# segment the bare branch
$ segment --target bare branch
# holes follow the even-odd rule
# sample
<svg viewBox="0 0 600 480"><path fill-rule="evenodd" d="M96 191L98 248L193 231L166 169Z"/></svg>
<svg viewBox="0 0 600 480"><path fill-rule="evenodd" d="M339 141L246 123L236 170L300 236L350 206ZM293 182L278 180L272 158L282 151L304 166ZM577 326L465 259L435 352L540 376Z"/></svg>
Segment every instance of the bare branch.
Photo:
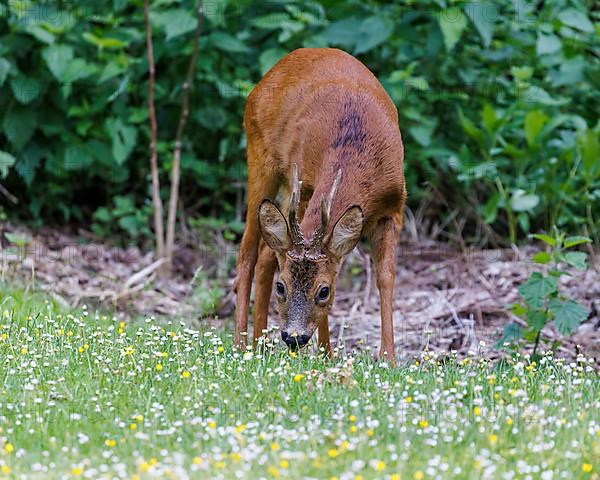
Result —
<svg viewBox="0 0 600 480"><path fill-rule="evenodd" d="M175 234L175 229L180 178L180 169L181 147L182 136L189 114L189 100L191 87L197 58L199 51L199 43L204 17L203 3L200 0L197 12L197 23L194 35L193 44L193 52L188 67L187 74L182 88L183 92L181 113L176 135L173 157L173 161L167 225L166 248L166 253L167 261L166 268L170 271L172 264Z"/></svg>
<svg viewBox="0 0 600 480"><path fill-rule="evenodd" d="M146 31L146 37L147 55L149 74L149 84L148 101L149 117L151 129L151 135L150 150L151 154L150 161L152 181L152 195L154 215L154 225L156 241L156 255L159 259L165 257L164 233L163 218L163 207L160 195L160 184L157 155L157 125L154 94L155 84L155 68L152 35L152 31L149 18L149 0L144 0L144 11Z"/></svg>
<svg viewBox="0 0 600 480"><path fill-rule="evenodd" d="M0 185L0 193L4 195L8 200L14 204L18 204L18 199L11 193L1 184Z"/></svg>

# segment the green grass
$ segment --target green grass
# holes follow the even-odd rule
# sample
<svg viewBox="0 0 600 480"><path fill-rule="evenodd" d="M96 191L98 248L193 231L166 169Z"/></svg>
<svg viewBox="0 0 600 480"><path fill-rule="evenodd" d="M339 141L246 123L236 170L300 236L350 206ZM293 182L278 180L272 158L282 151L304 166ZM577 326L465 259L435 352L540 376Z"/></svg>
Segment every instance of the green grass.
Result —
<svg viewBox="0 0 600 480"><path fill-rule="evenodd" d="M0 288L0 477L54 478L58 477L119 478L376 478L380 479L447 478L598 478L600 451L600 384L591 363L570 364L546 357L537 366L519 358L500 366L475 357L463 361L430 359L392 369L363 355L332 360L306 355L291 356L278 348L261 355L235 353L228 336L190 330L176 322L162 325L151 319L124 326L111 317L82 310L67 313L43 296Z"/></svg>

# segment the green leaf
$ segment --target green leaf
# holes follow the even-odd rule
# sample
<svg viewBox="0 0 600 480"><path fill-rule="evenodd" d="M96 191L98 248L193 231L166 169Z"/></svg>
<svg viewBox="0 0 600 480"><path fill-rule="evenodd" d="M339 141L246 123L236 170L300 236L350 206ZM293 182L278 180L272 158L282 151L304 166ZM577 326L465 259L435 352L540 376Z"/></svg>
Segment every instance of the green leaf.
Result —
<svg viewBox="0 0 600 480"><path fill-rule="evenodd" d="M250 51L250 48L245 45L244 43L233 36L227 33L221 32L213 32L210 36L210 42L214 47L227 52L236 53L246 53Z"/></svg>
<svg viewBox="0 0 600 480"><path fill-rule="evenodd" d="M11 167L14 165L16 160L14 156L7 152L0 150L0 177L5 178L8 174L10 166Z"/></svg>
<svg viewBox="0 0 600 480"><path fill-rule="evenodd" d="M447 51L451 51L460 39L467 25L467 20L465 16L458 7L453 7L443 10L438 16L438 22L443 35L444 41Z"/></svg>
<svg viewBox="0 0 600 480"><path fill-rule="evenodd" d="M587 243L591 243L592 241L589 237L583 236L570 236L572 237L567 237L564 241L564 248L568 249L569 248L582 244Z"/></svg>
<svg viewBox="0 0 600 480"><path fill-rule="evenodd" d="M499 340L496 345L497 348L502 348L504 345L504 343L510 343L523 338L524 330L519 324L515 323L508 323L504 328L503 335Z"/></svg>
<svg viewBox="0 0 600 480"><path fill-rule="evenodd" d="M216 106L208 106L197 110L194 114L194 118L204 127L212 131L216 131L224 127L227 121L227 112L223 108Z"/></svg>
<svg viewBox="0 0 600 480"><path fill-rule="evenodd" d="M64 164L65 170L80 170L89 167L93 162L93 158L87 148L84 144L76 144L74 145L69 145L65 150Z"/></svg>
<svg viewBox="0 0 600 480"><path fill-rule="evenodd" d="M547 314L543 311L537 310L531 310L533 311L528 311L526 316L528 325L532 328L537 332L542 330L546 324L548 318Z"/></svg>
<svg viewBox="0 0 600 480"><path fill-rule="evenodd" d="M545 277L538 272L533 272L525 284L521 285L518 289L519 294L523 297L527 304L534 308L542 308L545 299L550 295L557 291L557 280L553 277Z"/></svg>
<svg viewBox="0 0 600 480"><path fill-rule="evenodd" d="M40 81L35 78L19 75L11 79L10 84L14 96L17 101L22 104L28 104L40 96L41 86Z"/></svg>
<svg viewBox="0 0 600 480"><path fill-rule="evenodd" d="M589 312L583 305L571 300L567 300L551 299L548 303L548 309L554 316L553 322L559 332L564 335L570 335L575 331L583 320L587 319Z"/></svg>
<svg viewBox="0 0 600 480"><path fill-rule="evenodd" d="M42 54L48 68L55 78L60 82L65 82L64 73L69 63L73 58L74 55L72 46L54 44L43 49Z"/></svg>
<svg viewBox="0 0 600 480"><path fill-rule="evenodd" d="M343 47L350 50L354 48L357 42L357 37L356 32L360 30L362 22L359 18L354 17L350 17L342 20L336 21L328 25L322 33L323 38L330 44Z"/></svg>
<svg viewBox="0 0 600 480"><path fill-rule="evenodd" d="M553 34L546 34L542 32L538 32L537 40L536 45L536 51L537 55L544 55L553 54L559 51L562 46L561 41L559 37Z"/></svg>
<svg viewBox="0 0 600 480"><path fill-rule="evenodd" d="M526 315L529 310L525 307L518 303L516 303L512 305L511 310L513 314L519 317L522 317Z"/></svg>
<svg viewBox="0 0 600 480"><path fill-rule="evenodd" d="M25 31L34 37L38 40L44 43L49 45L54 43L56 37L52 33L38 25L34 23L28 25L25 29Z"/></svg>
<svg viewBox="0 0 600 480"><path fill-rule="evenodd" d="M581 31L588 33L592 33L595 31L594 26L588 17L583 11L577 10L573 8L569 8L559 13L558 17L561 22L566 25Z"/></svg>
<svg viewBox="0 0 600 480"><path fill-rule="evenodd" d="M90 32L86 32L81 36L88 42L94 45L100 49L119 49L127 46L127 42L115 38L103 37L98 37Z"/></svg>
<svg viewBox="0 0 600 480"><path fill-rule="evenodd" d="M354 52L357 55L368 51L372 49L386 41L392 33L394 25L390 18L379 16L372 16L365 19L361 24L359 32L360 38L357 42Z"/></svg>
<svg viewBox="0 0 600 480"><path fill-rule="evenodd" d="M512 210L518 212L530 211L538 205L539 201L539 197L534 194L527 194L524 190L518 189L513 192L510 202Z"/></svg>
<svg viewBox="0 0 600 480"><path fill-rule="evenodd" d="M496 127L498 120L496 111L494 107L490 104L486 102L483 107L481 115L483 124L485 128L488 133L493 133Z"/></svg>
<svg viewBox="0 0 600 480"><path fill-rule="evenodd" d="M259 57L259 63L261 75L263 75L269 70L288 52L284 49L279 47L275 47L263 51Z"/></svg>
<svg viewBox="0 0 600 480"><path fill-rule="evenodd" d="M546 234L533 234L529 236L543 242L552 247L556 246L556 240L552 237Z"/></svg>
<svg viewBox="0 0 600 480"><path fill-rule="evenodd" d="M0 87L3 85L9 72L11 68L11 65L9 61L3 58L0 58Z"/></svg>
<svg viewBox="0 0 600 480"><path fill-rule="evenodd" d="M487 8L487 4L476 2L467 4L464 8L464 11L476 28L482 40L483 44L486 48L490 46L495 26L495 18L489 15Z"/></svg>
<svg viewBox="0 0 600 480"><path fill-rule="evenodd" d="M155 11L150 13L150 17L153 24L165 31L167 40L174 38L194 30L197 22L195 17L187 10L183 9L173 9L160 12Z"/></svg>
<svg viewBox="0 0 600 480"><path fill-rule="evenodd" d="M541 264L545 264L549 263L552 259L552 257L549 253L544 251L540 251L533 255L532 260L536 263Z"/></svg>
<svg viewBox="0 0 600 480"><path fill-rule="evenodd" d="M9 140L14 146L17 151L23 148L30 139L37 125L37 119L34 110L26 108L13 108L6 113L3 120L4 133Z"/></svg>
<svg viewBox="0 0 600 480"><path fill-rule="evenodd" d="M137 130L135 127L126 125L118 118L111 118L106 121L106 128L112 140L112 154L117 164L120 165L128 158L135 144L137 137Z"/></svg>
<svg viewBox="0 0 600 480"><path fill-rule="evenodd" d="M587 254L584 252L574 251L565 253L563 257L566 263L580 270L585 270L587 267L586 258L587 260Z"/></svg>
<svg viewBox="0 0 600 480"><path fill-rule="evenodd" d="M525 116L524 124L524 128L526 139L530 147L534 144L536 140L538 135L548 120L549 118L543 111L539 110L535 110L530 112Z"/></svg>

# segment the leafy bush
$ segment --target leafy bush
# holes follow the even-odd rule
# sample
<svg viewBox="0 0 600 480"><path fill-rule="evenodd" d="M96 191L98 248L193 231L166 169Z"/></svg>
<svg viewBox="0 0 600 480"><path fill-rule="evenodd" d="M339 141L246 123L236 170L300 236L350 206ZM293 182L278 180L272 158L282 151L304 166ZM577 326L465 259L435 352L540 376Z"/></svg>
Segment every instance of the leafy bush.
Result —
<svg viewBox="0 0 600 480"><path fill-rule="evenodd" d="M519 287L518 291L524 303L516 303L512 308L513 313L526 321L527 327L523 328L517 323L511 323L506 325L503 339L499 343L513 343L523 339L534 344L533 354L534 358L541 338L541 331L551 321L559 332L564 335L569 335L575 332L582 321L588 317L589 313L586 308L560 291L559 282L560 277L569 273L560 267L569 266L582 270L587 269L587 253L571 250L576 246L591 242L589 238L581 236L567 237L563 234L556 231L554 236L543 234L536 234L532 237L542 241L551 248L551 252L541 251L535 254L531 259L537 264L549 266L546 273L533 272L525 283Z"/></svg>
<svg viewBox="0 0 600 480"><path fill-rule="evenodd" d="M378 76L398 106L406 149L408 186L412 205L435 194L429 213L435 220L457 208L473 227L485 222L512 241L531 230L548 229L555 224L574 232L586 225L593 236L598 236L600 197L600 122L600 76L597 16L590 3L565 1L460 3L430 0L404 5L379 2L299 0L295 1L208 3L182 157L182 203L191 215L211 215L231 219L240 216L238 200L245 180L244 137L241 120L246 97L258 80L281 56L298 47L338 47L358 56ZM136 208L146 208L149 192L148 151L147 76L142 1L98 0L92 3L23 0L0 5L0 180L21 199L20 208L11 208L11 215L42 221L88 221L99 208L101 218L117 197L127 195ZM181 86L191 49L195 1L151 1L157 71L156 93L162 174L167 176L180 103Z"/></svg>

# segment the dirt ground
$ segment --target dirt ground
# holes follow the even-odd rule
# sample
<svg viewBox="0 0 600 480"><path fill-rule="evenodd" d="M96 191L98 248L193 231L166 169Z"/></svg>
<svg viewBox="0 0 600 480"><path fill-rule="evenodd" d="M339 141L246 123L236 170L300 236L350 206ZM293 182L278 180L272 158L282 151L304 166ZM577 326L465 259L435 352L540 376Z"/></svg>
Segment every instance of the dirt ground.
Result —
<svg viewBox="0 0 600 480"><path fill-rule="evenodd" d="M16 244L3 241L0 252L0 272L2 279L45 290L57 300L70 307L99 304L117 308L123 318L139 315L167 316L184 318L196 325L230 328L235 298L231 290L236 245L219 242L194 248L186 247L178 249L175 260L176 276L170 281L157 280L158 265L151 252L142 253L136 247L120 248L95 242L84 233L75 235L53 230L43 230L34 234L27 230L0 224L0 232L11 232L21 238ZM426 349L444 352L456 349L461 355L471 350L494 356L500 354L493 348L506 322L520 320L510 314L507 307L518 299L517 287L539 266L532 263L530 258L539 248L484 250L468 249L464 251L431 241L414 242L407 239L399 245L394 308L396 350L401 360L416 358ZM333 344L347 348L378 348L380 331L378 295L371 269L370 257L364 246L350 254L341 273L330 323ZM572 277L564 277L562 288L590 310L590 315L571 339L562 338L551 325L542 334L549 341L562 340L557 354L570 358L581 352L600 361L600 261L597 255L590 258L591 267L587 272L573 271ZM218 287L214 312L202 314L197 291L207 287ZM206 274L198 287L198 275L192 277L200 266ZM276 305L274 301L269 325L276 325Z"/></svg>

